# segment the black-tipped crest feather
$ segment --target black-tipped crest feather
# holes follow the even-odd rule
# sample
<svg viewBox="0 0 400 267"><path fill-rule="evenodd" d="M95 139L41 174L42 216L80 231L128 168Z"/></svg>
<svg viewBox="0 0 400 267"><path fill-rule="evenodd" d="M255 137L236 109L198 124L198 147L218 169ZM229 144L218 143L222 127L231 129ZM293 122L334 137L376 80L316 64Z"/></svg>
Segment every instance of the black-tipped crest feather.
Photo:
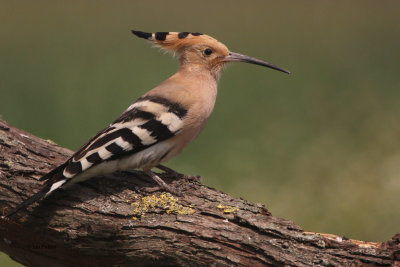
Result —
<svg viewBox="0 0 400 267"><path fill-rule="evenodd" d="M147 39L148 40L152 37L152 33L145 32L141 31L138 31L132 30L132 33L141 38Z"/></svg>

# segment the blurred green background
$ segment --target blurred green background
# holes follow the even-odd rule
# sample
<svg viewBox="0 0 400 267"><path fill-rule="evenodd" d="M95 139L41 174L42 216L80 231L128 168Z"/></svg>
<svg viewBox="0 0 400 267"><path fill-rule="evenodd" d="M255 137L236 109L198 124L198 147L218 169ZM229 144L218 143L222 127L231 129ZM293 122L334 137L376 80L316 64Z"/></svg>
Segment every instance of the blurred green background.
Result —
<svg viewBox="0 0 400 267"><path fill-rule="evenodd" d="M224 43L233 51L264 59L292 71L290 76L257 66L240 63L232 64L221 78L216 108L205 130L196 141L167 165L185 173L202 175L206 184L236 196L264 204L276 216L292 220L308 231L326 232L369 241L385 241L400 231L400 5L399 1L225 1L218 1L2 1L0 5L0 113L9 123L74 150L124 111L135 99L173 74L177 68L177 60L132 35L130 29L149 31L197 31L209 34ZM4 255L0 265L6 265Z"/></svg>

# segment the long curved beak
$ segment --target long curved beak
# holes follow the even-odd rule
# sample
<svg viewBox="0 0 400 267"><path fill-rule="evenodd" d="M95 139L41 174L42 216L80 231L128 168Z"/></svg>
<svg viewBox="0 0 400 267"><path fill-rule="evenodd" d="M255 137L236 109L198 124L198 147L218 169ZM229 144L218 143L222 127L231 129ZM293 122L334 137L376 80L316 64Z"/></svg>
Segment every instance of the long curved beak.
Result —
<svg viewBox="0 0 400 267"><path fill-rule="evenodd" d="M244 55L238 53L230 52L228 56L227 56L222 60L225 62L245 62L258 65L263 66L277 70L285 73L290 74L290 72L286 70L268 62L251 57Z"/></svg>

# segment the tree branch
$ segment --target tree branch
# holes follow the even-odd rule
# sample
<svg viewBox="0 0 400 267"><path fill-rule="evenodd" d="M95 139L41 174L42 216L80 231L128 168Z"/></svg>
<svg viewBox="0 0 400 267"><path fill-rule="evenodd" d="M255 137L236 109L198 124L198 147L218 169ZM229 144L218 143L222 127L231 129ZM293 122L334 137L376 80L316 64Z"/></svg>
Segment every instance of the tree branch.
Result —
<svg viewBox="0 0 400 267"><path fill-rule="evenodd" d="M172 180L164 175L163 178L181 191L183 196L177 197L161 192L150 194L140 193L142 187L156 186L151 180L140 172L120 172L86 181L55 192L45 200L19 212L9 220L0 219L0 249L20 263L31 266L145 266L152 265L175 266L236 266L291 265L301 266L372 265L400 265L400 235L395 235L389 242L377 243L351 240L334 235L305 232L292 222L272 216L264 206L233 197L194 181ZM43 183L38 181L41 176L66 160L73 153L53 143L31 135L0 120L0 212L4 213L40 189Z"/></svg>

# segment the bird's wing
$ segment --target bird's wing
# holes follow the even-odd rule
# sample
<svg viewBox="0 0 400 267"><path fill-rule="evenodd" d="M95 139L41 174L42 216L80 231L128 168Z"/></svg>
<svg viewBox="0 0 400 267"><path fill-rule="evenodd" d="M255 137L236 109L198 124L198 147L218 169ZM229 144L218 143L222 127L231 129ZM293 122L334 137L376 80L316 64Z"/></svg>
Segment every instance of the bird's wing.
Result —
<svg viewBox="0 0 400 267"><path fill-rule="evenodd" d="M165 98L148 96L144 96L131 105L121 116L109 126L95 136L83 146L68 160L42 177L41 180L46 180L46 185L38 192L20 204L5 216L10 217L19 210L48 195L65 184L73 180L73 178L93 167L107 161L116 160L140 151L176 135L183 129L183 120L187 113L186 109L177 103L172 102Z"/></svg>
<svg viewBox="0 0 400 267"><path fill-rule="evenodd" d="M179 104L164 98L152 96L144 96L131 105L119 118L106 128L97 134L78 150L69 160L46 175L40 180L47 180L47 183L53 183L63 180L70 179L103 162L118 159L138 152L178 134L183 129L183 120L187 113L187 110Z"/></svg>

